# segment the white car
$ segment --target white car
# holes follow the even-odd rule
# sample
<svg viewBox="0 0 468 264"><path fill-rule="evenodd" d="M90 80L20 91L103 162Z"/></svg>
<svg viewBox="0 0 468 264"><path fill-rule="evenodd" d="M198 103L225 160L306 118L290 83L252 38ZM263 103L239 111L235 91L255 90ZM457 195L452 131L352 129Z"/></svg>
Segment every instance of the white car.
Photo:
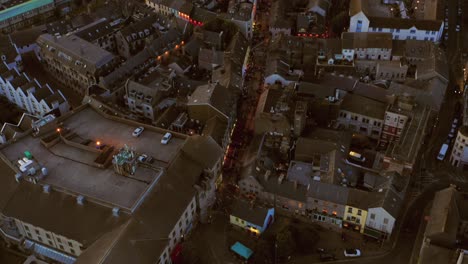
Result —
<svg viewBox="0 0 468 264"><path fill-rule="evenodd" d="M347 257L357 257L361 256L361 251L358 249L345 249L344 252L344 256Z"/></svg>
<svg viewBox="0 0 468 264"><path fill-rule="evenodd" d="M144 129L144 127L139 127L135 129L132 134L133 137L138 137L143 133Z"/></svg>
<svg viewBox="0 0 468 264"><path fill-rule="evenodd" d="M172 137L172 134L168 132L163 136L163 138L161 140L161 144L168 144Z"/></svg>
<svg viewBox="0 0 468 264"><path fill-rule="evenodd" d="M456 27L456 32L459 32L461 29L460 25L457 24Z"/></svg>
<svg viewBox="0 0 468 264"><path fill-rule="evenodd" d="M458 123L458 119L456 118L455 117L452 123L452 128L456 128Z"/></svg>

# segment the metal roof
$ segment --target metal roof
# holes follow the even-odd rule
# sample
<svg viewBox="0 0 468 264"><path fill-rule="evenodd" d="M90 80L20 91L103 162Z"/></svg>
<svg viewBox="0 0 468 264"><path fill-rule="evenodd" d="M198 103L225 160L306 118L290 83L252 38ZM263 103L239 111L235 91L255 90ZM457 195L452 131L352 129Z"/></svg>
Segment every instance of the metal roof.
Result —
<svg viewBox="0 0 468 264"><path fill-rule="evenodd" d="M7 20L30 11L41 7L50 4L54 2L54 0L33 0L26 2L1 11L0 12L0 21L2 21Z"/></svg>

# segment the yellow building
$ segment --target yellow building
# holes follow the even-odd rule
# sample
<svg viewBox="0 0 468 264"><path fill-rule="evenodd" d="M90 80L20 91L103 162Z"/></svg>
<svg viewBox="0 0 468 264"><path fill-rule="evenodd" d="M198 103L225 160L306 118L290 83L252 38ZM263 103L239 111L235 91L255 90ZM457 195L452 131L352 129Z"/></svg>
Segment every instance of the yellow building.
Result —
<svg viewBox="0 0 468 264"><path fill-rule="evenodd" d="M356 189L350 189L349 192L347 205L345 207L343 226L345 228L352 229L361 233L363 233L366 222L368 212L367 205L372 196L368 192Z"/></svg>

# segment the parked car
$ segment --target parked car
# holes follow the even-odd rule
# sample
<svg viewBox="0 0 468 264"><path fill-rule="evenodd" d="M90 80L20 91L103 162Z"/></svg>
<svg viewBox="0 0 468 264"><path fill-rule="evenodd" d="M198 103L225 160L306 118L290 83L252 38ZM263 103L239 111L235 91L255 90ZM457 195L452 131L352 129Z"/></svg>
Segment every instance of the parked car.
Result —
<svg viewBox="0 0 468 264"><path fill-rule="evenodd" d="M163 138L161 140L161 144L168 144L172 137L172 134L168 132L163 136Z"/></svg>
<svg viewBox="0 0 468 264"><path fill-rule="evenodd" d="M135 129L132 134L133 137L138 137L143 133L144 129L144 127L139 127Z"/></svg>
<svg viewBox="0 0 468 264"><path fill-rule="evenodd" d="M442 145L438 155L437 158L437 160L443 161L445 157L449 146L446 143Z"/></svg>
<svg viewBox="0 0 468 264"><path fill-rule="evenodd" d="M452 123L452 128L456 128L458 124L458 119L456 118L455 117Z"/></svg>
<svg viewBox="0 0 468 264"><path fill-rule="evenodd" d="M456 32L460 32L461 28L459 24L457 24L456 27Z"/></svg>
<svg viewBox="0 0 468 264"><path fill-rule="evenodd" d="M344 252L344 256L347 257L357 257L361 256L361 251L358 249L345 249Z"/></svg>
<svg viewBox="0 0 468 264"><path fill-rule="evenodd" d="M350 151L349 154L349 158L353 159L353 160L361 162L365 162L366 160L366 159L362 154L352 151Z"/></svg>

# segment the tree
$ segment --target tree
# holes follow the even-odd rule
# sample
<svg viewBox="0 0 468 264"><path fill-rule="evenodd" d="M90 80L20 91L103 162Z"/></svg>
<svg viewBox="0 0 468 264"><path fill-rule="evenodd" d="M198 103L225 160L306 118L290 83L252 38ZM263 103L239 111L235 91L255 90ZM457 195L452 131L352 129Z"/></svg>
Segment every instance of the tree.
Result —
<svg viewBox="0 0 468 264"><path fill-rule="evenodd" d="M294 240L290 229L288 225L287 227L285 227L277 233L276 238L276 256L280 259L286 259L293 254L296 245Z"/></svg>
<svg viewBox="0 0 468 264"><path fill-rule="evenodd" d="M319 234L313 229L311 228L300 228L297 226L292 226L291 230L294 241L297 246L296 249L298 253L305 254L310 254L314 252L315 246L319 240L320 238Z"/></svg>
<svg viewBox="0 0 468 264"><path fill-rule="evenodd" d="M346 10L344 10L340 12L335 16L331 19L330 23L331 29L335 34L339 34L343 31L345 26L347 26L348 20L349 22L348 11Z"/></svg>
<svg viewBox="0 0 468 264"><path fill-rule="evenodd" d="M273 257L273 247L271 241L270 241L263 239L259 239L254 249L254 255L251 263L258 264L272 263Z"/></svg>

